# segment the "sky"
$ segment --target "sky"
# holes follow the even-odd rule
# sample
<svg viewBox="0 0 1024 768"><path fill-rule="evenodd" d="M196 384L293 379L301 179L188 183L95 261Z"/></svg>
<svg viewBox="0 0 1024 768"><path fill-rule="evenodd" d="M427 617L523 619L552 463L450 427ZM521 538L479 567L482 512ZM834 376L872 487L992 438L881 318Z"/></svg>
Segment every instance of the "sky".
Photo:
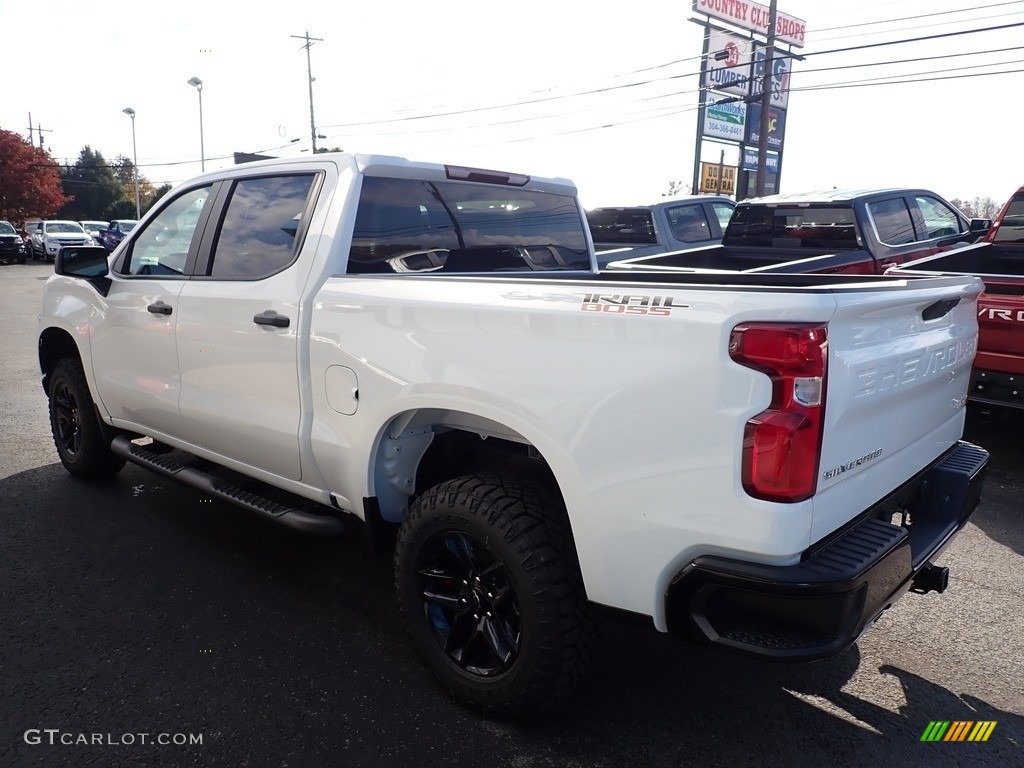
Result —
<svg viewBox="0 0 1024 768"><path fill-rule="evenodd" d="M155 183L180 183L200 173L200 96L188 79L202 79L202 137L207 170L232 165L234 151L297 157L311 147L309 88L303 34L322 39L310 48L318 146L572 179L585 206L655 203L675 180L688 189L693 175L703 32L689 0L633 0L629 3L528 0L505 2L382 0L367 2L180 0L174 2L34 0L30 3L2 0L0 27L7 32L0 54L9 86L0 102L0 127L27 136L30 116L55 160L72 163L86 144L109 158L133 156L132 122L122 109L134 108L137 160L142 174ZM1024 165L1015 146L1024 87L1024 3L956 0L779 0L779 11L807 22L804 60L793 63L781 172L781 192L907 186L930 189L947 198L991 197L1000 203L1024 182ZM736 164L738 150L707 139L700 144L701 160ZM951 33L955 36L880 46L876 43ZM927 82L881 84L899 79L946 78ZM984 32L968 31L1004 25L1022 25Z"/></svg>

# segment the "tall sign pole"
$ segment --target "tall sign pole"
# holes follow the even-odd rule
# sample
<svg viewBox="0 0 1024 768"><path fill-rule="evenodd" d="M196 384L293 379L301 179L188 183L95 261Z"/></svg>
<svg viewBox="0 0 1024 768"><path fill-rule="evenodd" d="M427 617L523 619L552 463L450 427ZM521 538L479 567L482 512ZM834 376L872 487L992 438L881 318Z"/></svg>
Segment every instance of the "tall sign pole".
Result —
<svg viewBox="0 0 1024 768"><path fill-rule="evenodd" d="M708 92L703 86L708 65L707 61L709 53L711 28L708 24L704 25L703 47L701 59L701 67L699 95L699 105L697 117L697 125L692 182L689 194L696 195L700 189L700 178L704 123L708 99Z"/></svg>
<svg viewBox="0 0 1024 768"><path fill-rule="evenodd" d="M767 167L768 136L770 124L770 111L774 68L773 64L777 14L777 0L770 0L766 51L762 87L760 120L758 142L758 165L756 173L756 194L759 198L765 194Z"/></svg>

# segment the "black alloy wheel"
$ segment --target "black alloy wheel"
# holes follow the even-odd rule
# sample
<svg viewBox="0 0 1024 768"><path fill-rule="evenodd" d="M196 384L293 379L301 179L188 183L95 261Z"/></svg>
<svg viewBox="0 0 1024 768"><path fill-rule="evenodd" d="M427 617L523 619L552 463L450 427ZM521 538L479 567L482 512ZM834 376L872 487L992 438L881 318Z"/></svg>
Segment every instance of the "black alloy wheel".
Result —
<svg viewBox="0 0 1024 768"><path fill-rule="evenodd" d="M566 511L557 488L552 480L480 473L443 482L416 497L399 529L395 552L395 584L400 607L417 651L436 678L462 703L491 715L513 717L535 715L573 689L585 672L596 648L596 621L587 599Z"/></svg>
<svg viewBox="0 0 1024 768"><path fill-rule="evenodd" d="M505 566L483 542L462 531L452 530L432 534L424 544L420 557L419 582L421 588L424 614L440 647L451 661L466 672L486 677L500 674L510 668L518 656L522 630L519 604Z"/></svg>
<svg viewBox="0 0 1024 768"><path fill-rule="evenodd" d="M108 476L121 470L127 462L125 458L112 452L110 448L110 442L97 415L81 363L78 359L69 357L60 360L49 375L49 411L52 435L58 455L65 469L73 475L86 479Z"/></svg>
<svg viewBox="0 0 1024 768"><path fill-rule="evenodd" d="M82 440L81 421L79 410L79 405L67 379L61 379L51 392L55 422L55 432L54 437L59 451L73 461L80 456Z"/></svg>

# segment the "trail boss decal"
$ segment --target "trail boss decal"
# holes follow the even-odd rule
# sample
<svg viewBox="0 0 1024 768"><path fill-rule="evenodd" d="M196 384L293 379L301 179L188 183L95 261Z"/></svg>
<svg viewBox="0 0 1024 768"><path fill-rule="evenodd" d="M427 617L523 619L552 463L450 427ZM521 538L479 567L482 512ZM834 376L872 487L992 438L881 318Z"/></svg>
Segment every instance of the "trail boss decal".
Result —
<svg viewBox="0 0 1024 768"><path fill-rule="evenodd" d="M673 303L673 296L655 296L620 294L586 293L583 297L580 309L585 312L600 312L614 314L658 316L662 317L669 316L673 309L685 308L689 305Z"/></svg>

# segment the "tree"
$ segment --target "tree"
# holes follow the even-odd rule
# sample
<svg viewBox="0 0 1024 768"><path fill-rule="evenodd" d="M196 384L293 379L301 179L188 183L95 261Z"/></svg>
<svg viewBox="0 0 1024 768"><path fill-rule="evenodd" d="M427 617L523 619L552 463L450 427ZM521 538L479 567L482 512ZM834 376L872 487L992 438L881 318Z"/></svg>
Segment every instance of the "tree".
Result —
<svg viewBox="0 0 1024 768"><path fill-rule="evenodd" d="M144 214L151 208L168 192L172 189L172 185L168 183L165 183L155 189L147 200L143 203L142 212Z"/></svg>
<svg viewBox="0 0 1024 768"><path fill-rule="evenodd" d="M43 149L37 148L18 134L0 129L0 217L18 225L30 218L50 218L71 199L66 196L62 187L59 166Z"/></svg>
<svg viewBox="0 0 1024 768"><path fill-rule="evenodd" d="M343 152L344 150L339 147L333 147L329 149L327 148L318 148L315 153Z"/></svg>
<svg viewBox="0 0 1024 768"><path fill-rule="evenodd" d="M971 200L953 198L950 202L969 218L984 218L993 219L999 210L1000 204L990 197L976 197Z"/></svg>
<svg viewBox="0 0 1024 768"><path fill-rule="evenodd" d="M62 208L60 212L61 217L74 220L117 218L110 215L118 202L125 199L123 188L107 162L99 151L94 151L87 144L82 150L74 166L65 167L63 174L64 188L75 196L73 201ZM132 213L134 213L134 194L131 195Z"/></svg>
<svg viewBox="0 0 1024 768"><path fill-rule="evenodd" d="M689 189L688 185L685 185L683 181L677 180L669 181L669 187L667 192L661 196L672 197L687 193Z"/></svg>
<svg viewBox="0 0 1024 768"><path fill-rule="evenodd" d="M124 156L119 156L113 161L111 169L122 188L124 198L132 203L131 215L134 216L135 186L135 175L136 168L132 160ZM138 180L139 186L139 196L144 208L146 202L152 197L154 190L152 183L144 176L140 175ZM123 218L123 216L109 216L109 218Z"/></svg>

